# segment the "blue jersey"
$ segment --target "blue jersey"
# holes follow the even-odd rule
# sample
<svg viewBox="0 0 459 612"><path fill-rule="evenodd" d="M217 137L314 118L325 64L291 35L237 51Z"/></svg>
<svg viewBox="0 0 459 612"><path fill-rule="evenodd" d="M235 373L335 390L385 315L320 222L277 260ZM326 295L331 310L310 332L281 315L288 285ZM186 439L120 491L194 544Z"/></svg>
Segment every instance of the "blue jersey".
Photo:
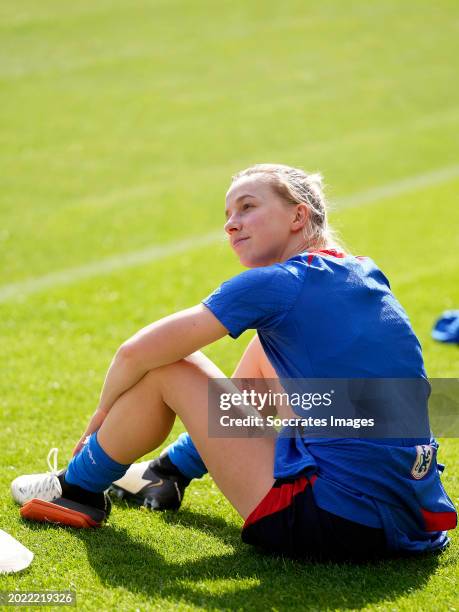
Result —
<svg viewBox="0 0 459 612"><path fill-rule="evenodd" d="M405 312L390 290L389 282L371 259L354 257L333 250L302 253L283 263L248 270L224 283L203 301L235 339L246 329L256 329L267 356L280 378L426 378L420 346ZM297 433L295 437L279 437L276 444L274 478L289 477L309 469L318 475L314 490L316 502L322 509L372 527L383 527L391 548L418 551L440 548L447 542L447 530L455 527L457 519L454 507L441 485L436 457L438 445L429 436L413 440L310 439ZM424 456L424 472L417 474L416 467Z"/></svg>

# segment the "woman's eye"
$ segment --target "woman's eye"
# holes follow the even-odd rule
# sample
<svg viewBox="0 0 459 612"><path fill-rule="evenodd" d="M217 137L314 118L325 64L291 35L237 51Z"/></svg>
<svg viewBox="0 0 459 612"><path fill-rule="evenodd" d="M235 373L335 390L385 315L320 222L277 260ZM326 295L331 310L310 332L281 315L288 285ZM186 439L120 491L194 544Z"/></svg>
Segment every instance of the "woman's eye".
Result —
<svg viewBox="0 0 459 612"><path fill-rule="evenodd" d="M247 210L247 209L252 207L253 205L249 203L247 203L243 205L243 210Z"/></svg>

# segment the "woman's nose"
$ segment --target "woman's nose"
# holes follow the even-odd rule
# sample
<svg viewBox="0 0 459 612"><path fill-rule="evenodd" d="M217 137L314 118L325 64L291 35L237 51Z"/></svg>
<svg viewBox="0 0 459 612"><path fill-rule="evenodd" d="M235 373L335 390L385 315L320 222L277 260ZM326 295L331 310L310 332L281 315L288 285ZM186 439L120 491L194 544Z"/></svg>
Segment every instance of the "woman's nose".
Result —
<svg viewBox="0 0 459 612"><path fill-rule="evenodd" d="M230 234L234 231L238 231L239 230L241 225L240 223L234 215L230 216L232 217L229 217L224 226L224 230L229 234Z"/></svg>

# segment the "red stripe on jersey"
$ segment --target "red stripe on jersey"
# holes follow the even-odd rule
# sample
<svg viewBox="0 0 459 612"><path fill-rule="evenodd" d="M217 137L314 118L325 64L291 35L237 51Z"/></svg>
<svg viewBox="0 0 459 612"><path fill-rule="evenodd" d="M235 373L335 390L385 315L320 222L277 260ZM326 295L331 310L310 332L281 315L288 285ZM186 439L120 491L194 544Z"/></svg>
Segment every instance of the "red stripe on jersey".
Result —
<svg viewBox="0 0 459 612"><path fill-rule="evenodd" d="M338 258L343 258L347 257L347 253L333 249L323 249L319 250L309 251L307 262L308 266L311 264L314 256L314 254L323 254ZM365 256L355 256L356 259L362 261L368 258Z"/></svg>
<svg viewBox="0 0 459 612"><path fill-rule="evenodd" d="M323 254L338 258L344 258L348 255L346 253L339 251L335 249L321 249L317 250L309 251L307 262L309 266L312 262L313 258L315 254Z"/></svg>
<svg viewBox="0 0 459 612"><path fill-rule="evenodd" d="M348 255L345 252L339 251L336 249L320 249L318 250L310 251L310 253L315 254L323 254L328 255L339 258L344 258Z"/></svg>

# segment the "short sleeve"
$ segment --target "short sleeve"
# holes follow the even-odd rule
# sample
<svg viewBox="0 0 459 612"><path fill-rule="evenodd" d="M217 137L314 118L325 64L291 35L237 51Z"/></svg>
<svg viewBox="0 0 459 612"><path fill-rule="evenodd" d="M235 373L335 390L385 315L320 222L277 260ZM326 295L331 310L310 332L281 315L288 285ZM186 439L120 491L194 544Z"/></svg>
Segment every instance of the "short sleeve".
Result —
<svg viewBox="0 0 459 612"><path fill-rule="evenodd" d="M301 288L301 281L295 271L282 264L275 264L271 266L250 269L225 282L206 298L202 302L228 330L231 337L236 338L247 329L255 329L265 331L275 327L279 323L294 304Z"/></svg>

